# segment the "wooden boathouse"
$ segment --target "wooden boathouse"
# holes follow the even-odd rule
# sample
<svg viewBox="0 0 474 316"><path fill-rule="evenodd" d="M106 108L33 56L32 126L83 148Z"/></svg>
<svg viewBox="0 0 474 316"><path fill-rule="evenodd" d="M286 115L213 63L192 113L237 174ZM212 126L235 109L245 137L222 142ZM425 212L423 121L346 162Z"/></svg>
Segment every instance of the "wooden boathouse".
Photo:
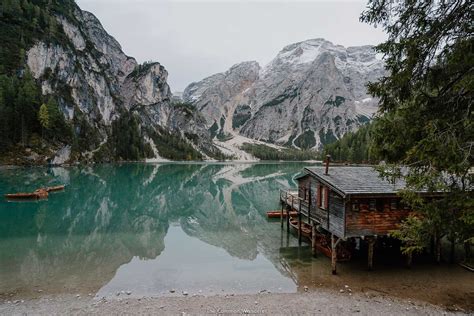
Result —
<svg viewBox="0 0 474 316"><path fill-rule="evenodd" d="M289 212L293 210L298 212L298 219L290 219L290 215L286 213L287 231L292 226L296 229L300 243L303 235L311 239L313 252L316 253L318 248L324 252L325 248L321 248L321 242L327 246L327 254L332 260L332 272L336 275L336 261L341 261L351 257L345 255L343 251L360 242L367 242L369 271L373 268L374 245L377 237L389 235L390 231L395 230L400 222L410 214L411 210L402 204L397 192L406 185L401 179L394 183L380 177L378 172L372 167L334 166L329 167L329 160L324 167L307 167L296 179L298 183L298 191L280 191L280 201L282 205L281 224L283 228L283 211Z"/></svg>

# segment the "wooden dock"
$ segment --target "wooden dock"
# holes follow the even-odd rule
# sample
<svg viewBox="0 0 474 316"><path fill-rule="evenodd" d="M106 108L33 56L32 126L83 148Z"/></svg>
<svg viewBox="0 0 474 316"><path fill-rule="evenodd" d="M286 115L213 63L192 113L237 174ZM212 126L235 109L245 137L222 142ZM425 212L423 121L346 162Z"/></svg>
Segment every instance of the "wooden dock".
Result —
<svg viewBox="0 0 474 316"><path fill-rule="evenodd" d="M318 227L325 229L330 227L328 220L330 216L324 216L323 212L317 212L317 208L311 206L312 199L310 192L302 194L298 191L280 190L279 195L279 199L281 204L280 217L282 229L284 226L284 218L286 222L286 228L289 233L292 228L296 231L298 238L298 242L301 244L303 238L307 238L311 243L312 252L315 257L319 252L331 258L332 262L332 273L336 274L336 262L348 261L351 257L351 252L347 247L343 246L341 242L346 240L329 233L327 235L318 231ZM293 212L296 212L296 218L288 215ZM305 199L299 196L307 196Z"/></svg>

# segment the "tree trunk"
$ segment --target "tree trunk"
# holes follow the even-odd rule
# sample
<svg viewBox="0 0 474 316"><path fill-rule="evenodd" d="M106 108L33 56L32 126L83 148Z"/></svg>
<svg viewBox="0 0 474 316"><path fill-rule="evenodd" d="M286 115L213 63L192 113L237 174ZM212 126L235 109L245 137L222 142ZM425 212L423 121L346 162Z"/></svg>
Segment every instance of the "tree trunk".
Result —
<svg viewBox="0 0 474 316"><path fill-rule="evenodd" d="M465 241L464 243L465 257L466 261L470 259L471 255L471 245L469 241Z"/></svg>
<svg viewBox="0 0 474 316"><path fill-rule="evenodd" d="M336 236L335 238L334 234L331 234L331 260L332 270L332 274L335 275L337 274L336 267L337 255L337 251Z"/></svg>
<svg viewBox="0 0 474 316"><path fill-rule="evenodd" d="M441 262L441 238L437 237L436 238L435 244L436 248L436 253L435 260L437 264L440 264Z"/></svg>
<svg viewBox="0 0 474 316"><path fill-rule="evenodd" d="M411 252L407 254L406 257L406 266L409 270L410 269L412 265L412 261L413 255Z"/></svg>
<svg viewBox="0 0 474 316"><path fill-rule="evenodd" d="M25 128L24 115L22 115L21 118L21 142L23 147L25 147L25 139L26 133Z"/></svg>
<svg viewBox="0 0 474 316"><path fill-rule="evenodd" d="M455 239L453 235L451 240L450 257L450 262L452 265L455 261Z"/></svg>

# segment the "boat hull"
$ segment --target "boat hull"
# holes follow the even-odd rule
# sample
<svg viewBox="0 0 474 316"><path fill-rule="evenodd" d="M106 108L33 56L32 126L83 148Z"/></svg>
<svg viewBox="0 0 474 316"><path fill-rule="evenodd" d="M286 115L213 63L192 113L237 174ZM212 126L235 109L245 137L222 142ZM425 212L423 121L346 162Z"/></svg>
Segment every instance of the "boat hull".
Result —
<svg viewBox="0 0 474 316"><path fill-rule="evenodd" d="M329 236L323 233L316 232L315 236L315 245L316 251L322 253L326 256L330 258L332 257L331 241ZM336 260L339 262L350 261L352 253L344 244L339 244L337 248L337 253ZM312 234L313 234L311 225L306 223L301 223L301 235L312 241ZM294 230L297 233L299 229L299 223L297 219L292 218L290 221L290 225Z"/></svg>
<svg viewBox="0 0 474 316"><path fill-rule="evenodd" d="M267 217L270 218L280 218L281 216L281 211L267 211ZM297 216L297 212L293 211L291 211L290 213L289 211L290 217L292 217ZM285 210L283 213L283 217L285 218L287 217L287 213Z"/></svg>

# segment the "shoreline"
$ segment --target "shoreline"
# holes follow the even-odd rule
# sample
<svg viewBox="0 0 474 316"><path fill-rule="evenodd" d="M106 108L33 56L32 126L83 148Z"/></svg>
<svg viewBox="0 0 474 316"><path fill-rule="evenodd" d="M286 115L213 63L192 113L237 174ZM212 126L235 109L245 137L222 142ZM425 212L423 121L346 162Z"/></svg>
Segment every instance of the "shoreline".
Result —
<svg viewBox="0 0 474 316"><path fill-rule="evenodd" d="M459 308L448 309L425 302L399 299L392 297L386 297L363 294L341 293L319 289L321 290L286 294L265 293L242 295L191 296L175 297L145 297L115 298L111 299L86 297L67 294L29 299L21 301L4 301L0 303L0 315L22 315L26 314L45 315L74 314L78 315L105 314L193 314L305 314L336 315L356 314L361 315L434 315L460 314L470 313Z"/></svg>

